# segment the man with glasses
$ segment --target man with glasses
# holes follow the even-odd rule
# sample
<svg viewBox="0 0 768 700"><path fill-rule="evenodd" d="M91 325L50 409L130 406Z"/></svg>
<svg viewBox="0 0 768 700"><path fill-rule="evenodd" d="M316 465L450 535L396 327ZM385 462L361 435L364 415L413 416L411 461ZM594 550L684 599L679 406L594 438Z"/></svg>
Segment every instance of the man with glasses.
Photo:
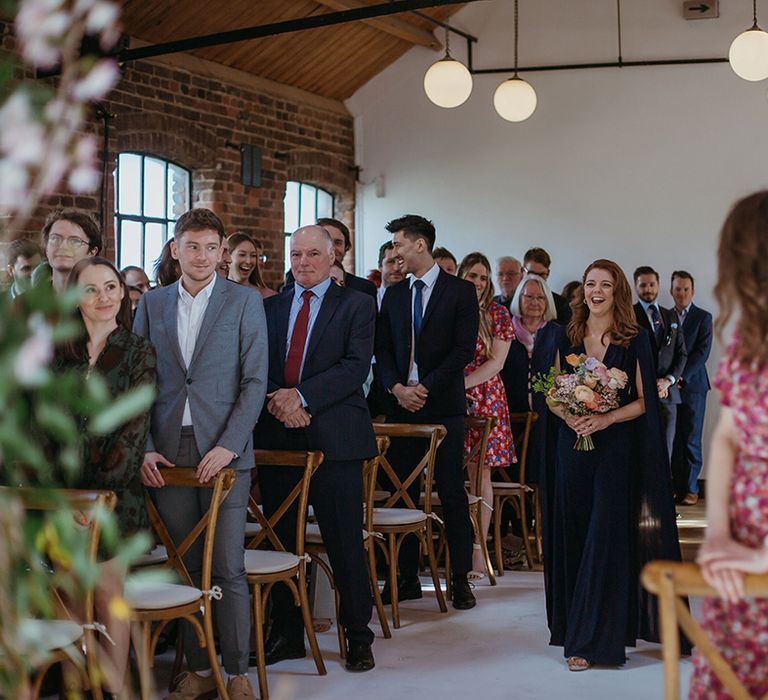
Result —
<svg viewBox="0 0 768 700"><path fill-rule="evenodd" d="M57 209L48 216L41 232L43 246L47 262L38 265L32 276L32 285L51 283L55 290L60 292L64 290L69 273L76 263L85 257L98 255L103 246L102 235L98 224L91 214L82 210L71 208Z"/></svg>
<svg viewBox="0 0 768 700"><path fill-rule="evenodd" d="M523 262L523 273L537 274L547 282L550 274L551 262L550 256L544 248L535 247L529 249L525 254ZM571 310L568 301L560 295L552 291L557 315L557 321L560 325L567 326L571 319Z"/></svg>
<svg viewBox="0 0 768 700"><path fill-rule="evenodd" d="M511 256L502 256L497 261L497 280L500 293L494 297L494 301L503 305L509 310L513 298L518 285L523 275L521 264L517 259Z"/></svg>

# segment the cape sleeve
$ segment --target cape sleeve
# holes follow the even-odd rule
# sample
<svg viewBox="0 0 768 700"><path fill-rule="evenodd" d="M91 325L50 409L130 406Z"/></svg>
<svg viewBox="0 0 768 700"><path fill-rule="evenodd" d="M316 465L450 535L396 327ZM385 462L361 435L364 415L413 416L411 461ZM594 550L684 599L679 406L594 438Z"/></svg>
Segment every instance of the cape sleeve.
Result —
<svg viewBox="0 0 768 700"><path fill-rule="evenodd" d="M639 580L640 572L647 563L654 560L681 561L681 556L676 519L671 470L664 439L665 431L657 397L655 371L650 342L646 331L641 328L638 336L633 340L642 381L645 401L645 414L637 420L635 460L635 492L633 500L636 510L633 524L636 531L636 569L638 592L638 621L637 637L654 642L660 642L660 630L656 597L643 588ZM681 636L681 653L690 653L690 642Z"/></svg>

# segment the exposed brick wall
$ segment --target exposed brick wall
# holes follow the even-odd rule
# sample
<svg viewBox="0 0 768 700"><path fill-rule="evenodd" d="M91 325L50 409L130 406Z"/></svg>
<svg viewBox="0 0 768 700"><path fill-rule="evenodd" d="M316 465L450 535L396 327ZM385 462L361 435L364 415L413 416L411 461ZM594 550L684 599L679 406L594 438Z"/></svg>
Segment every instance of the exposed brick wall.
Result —
<svg viewBox="0 0 768 700"><path fill-rule="evenodd" d="M269 259L266 272L267 284L276 285L283 276L283 200L286 180L304 180L329 191L336 196L336 215L352 228L355 188L353 122L351 116L259 88L249 89L192 73L180 68L138 61L127 66L123 78L103 105L114 116L109 125L109 153L105 237L108 243L107 256L114 257L114 236L112 214L114 207L113 171L117 152L140 151L175 161L193 171L193 205L211 207L222 219L228 231L246 230L263 242ZM228 144L250 143L262 149L262 187L249 189L240 184L240 153ZM56 206L79 206L98 213L99 196L74 196L63 193L50 199L36 214L27 231L30 236L38 232L47 213ZM0 24L3 51L12 50L14 44L7 25ZM95 116L89 127L103 140L103 125Z"/></svg>

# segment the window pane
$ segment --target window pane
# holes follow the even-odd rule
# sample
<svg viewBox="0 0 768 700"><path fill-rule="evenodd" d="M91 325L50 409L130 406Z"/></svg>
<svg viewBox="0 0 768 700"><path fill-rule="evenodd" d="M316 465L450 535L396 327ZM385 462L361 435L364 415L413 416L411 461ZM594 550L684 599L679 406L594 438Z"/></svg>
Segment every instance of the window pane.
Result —
<svg viewBox="0 0 768 700"><path fill-rule="evenodd" d="M190 191L189 172L173 164L169 164L168 169L168 195L167 214L169 219L176 220L189 209L190 195Z"/></svg>
<svg viewBox="0 0 768 700"><path fill-rule="evenodd" d="M123 268L130 265L142 266L142 224L139 222L123 220L121 224L120 249L119 252L119 268Z"/></svg>
<svg viewBox="0 0 768 700"><path fill-rule="evenodd" d="M149 157L145 157L144 164L144 206L143 215L149 217L166 218L166 180L165 163L160 160Z"/></svg>
<svg viewBox="0 0 768 700"><path fill-rule="evenodd" d="M137 215L141 213L140 191L141 183L141 155L126 153L119 156L118 164L117 209L118 213Z"/></svg>
<svg viewBox="0 0 768 700"><path fill-rule="evenodd" d="M315 199L317 188L301 183L301 196L300 219L299 226L304 226L314 224L316 220L316 204Z"/></svg>
<svg viewBox="0 0 768 700"><path fill-rule="evenodd" d="M317 218L333 218L333 196L329 193L321 189L317 189Z"/></svg>
<svg viewBox="0 0 768 700"><path fill-rule="evenodd" d="M284 252L285 268L286 272L291 267L290 258L290 246L291 236L285 236Z"/></svg>
<svg viewBox="0 0 768 700"><path fill-rule="evenodd" d="M286 183L286 191L284 199L284 230L287 232L292 232L299 228L299 182L290 181Z"/></svg>
<svg viewBox="0 0 768 700"><path fill-rule="evenodd" d="M166 240L166 234L167 226L163 224L151 223L147 223L145 229L144 252L144 270L151 279L154 273L154 263L160 255L164 244Z"/></svg>

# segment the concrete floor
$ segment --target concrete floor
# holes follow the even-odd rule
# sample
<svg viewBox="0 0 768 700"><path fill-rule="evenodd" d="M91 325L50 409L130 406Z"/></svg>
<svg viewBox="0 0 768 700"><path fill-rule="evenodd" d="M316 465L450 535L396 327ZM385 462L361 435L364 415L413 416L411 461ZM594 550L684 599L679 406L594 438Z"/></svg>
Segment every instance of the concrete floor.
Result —
<svg viewBox="0 0 768 700"><path fill-rule="evenodd" d="M560 648L547 646L548 635L544 615L544 592L541 572L507 572L495 588L481 583L475 590L479 605L471 611L440 614L432 593L425 592L424 599L402 604L402 626L389 641L381 638L379 626L374 624L376 669L366 674L351 674L345 671L339 658L335 630L318 636L328 672L324 677L317 676L312 659L283 662L267 670L271 700L293 700L299 698L322 700L350 699L391 700L398 697L438 698L442 700L530 700L567 698L571 700L645 700L663 697L663 677L659 646L645 643L628 651L628 663L622 668L594 668L586 672L572 673L567 671ZM167 683L172 658L168 655L156 661L157 683ZM681 661L682 694L684 698L692 667L689 659ZM252 684L257 688L256 675L251 673Z"/></svg>

